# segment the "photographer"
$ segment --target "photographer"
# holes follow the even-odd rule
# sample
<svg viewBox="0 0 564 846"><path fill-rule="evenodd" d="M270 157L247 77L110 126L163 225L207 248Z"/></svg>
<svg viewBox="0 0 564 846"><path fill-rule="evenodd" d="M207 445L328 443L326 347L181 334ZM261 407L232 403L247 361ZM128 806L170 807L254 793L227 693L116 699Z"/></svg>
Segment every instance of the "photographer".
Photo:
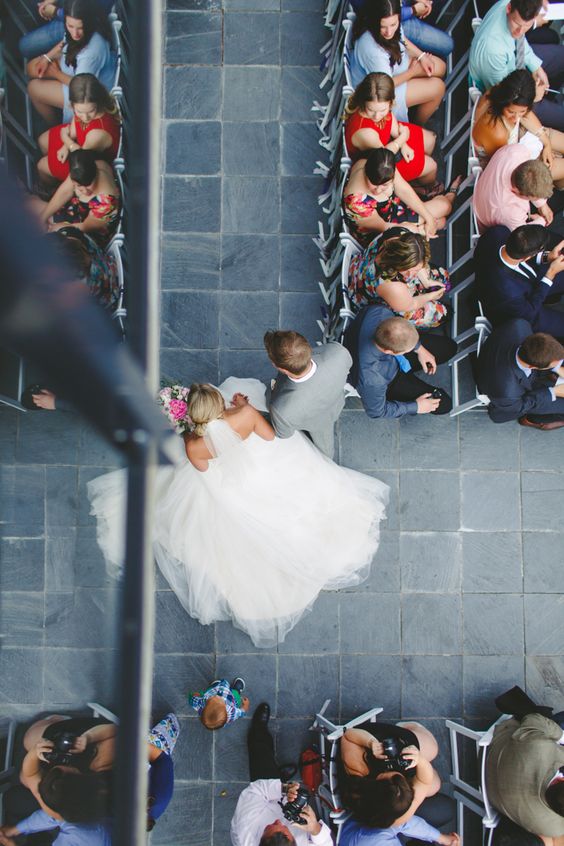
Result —
<svg viewBox="0 0 564 846"><path fill-rule="evenodd" d="M275 760L273 739L268 729L270 710L268 703L263 703L255 710L248 735L249 765L252 782L240 795L231 824L231 846L306 846L311 843L317 846L332 846L333 842L330 830L324 822L318 821L312 808L307 804L303 805L305 794L297 783L283 784L279 776L281 771ZM297 803L288 809L288 803Z"/></svg>
<svg viewBox="0 0 564 846"><path fill-rule="evenodd" d="M111 846L111 835L107 823L77 824L71 823L49 815L44 810L39 810L14 826L6 826L0 827L0 846L16 846L15 838L21 835L30 835L41 832L58 830L58 835L52 842L52 846Z"/></svg>
<svg viewBox="0 0 564 846"><path fill-rule="evenodd" d="M410 820L421 806L420 815L429 824L438 827L449 823L452 815L451 802L447 797L437 795L441 785L440 779L430 762L438 755L438 745L433 735L419 723L400 723L396 725L376 722L368 722L357 728L348 729L340 740L340 761L339 784L344 806L351 811L358 822L371 828L387 829L392 826L399 826Z"/></svg>

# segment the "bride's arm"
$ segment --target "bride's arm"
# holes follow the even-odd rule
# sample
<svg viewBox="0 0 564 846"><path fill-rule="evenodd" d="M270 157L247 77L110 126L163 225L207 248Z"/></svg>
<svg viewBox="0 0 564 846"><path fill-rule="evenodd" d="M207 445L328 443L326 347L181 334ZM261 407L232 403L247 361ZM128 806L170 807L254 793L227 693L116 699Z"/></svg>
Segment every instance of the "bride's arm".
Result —
<svg viewBox="0 0 564 846"><path fill-rule="evenodd" d="M265 440L270 441L274 440L275 436L274 430L270 423L262 416L262 414L255 409L252 410L255 412L255 422L253 431L260 437Z"/></svg>
<svg viewBox="0 0 564 846"><path fill-rule="evenodd" d="M192 465L201 472L207 471L208 467L208 460L210 454L202 437L196 437L186 434L184 437L186 456Z"/></svg>

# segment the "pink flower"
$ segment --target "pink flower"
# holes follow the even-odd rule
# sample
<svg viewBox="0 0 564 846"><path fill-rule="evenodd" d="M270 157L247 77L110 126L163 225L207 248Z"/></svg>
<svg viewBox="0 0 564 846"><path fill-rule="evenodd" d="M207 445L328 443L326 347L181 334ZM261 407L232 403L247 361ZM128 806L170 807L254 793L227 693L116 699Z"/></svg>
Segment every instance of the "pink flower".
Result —
<svg viewBox="0 0 564 846"><path fill-rule="evenodd" d="M187 405L184 401L176 399L172 399L170 403L170 411L175 422L184 418L187 412Z"/></svg>

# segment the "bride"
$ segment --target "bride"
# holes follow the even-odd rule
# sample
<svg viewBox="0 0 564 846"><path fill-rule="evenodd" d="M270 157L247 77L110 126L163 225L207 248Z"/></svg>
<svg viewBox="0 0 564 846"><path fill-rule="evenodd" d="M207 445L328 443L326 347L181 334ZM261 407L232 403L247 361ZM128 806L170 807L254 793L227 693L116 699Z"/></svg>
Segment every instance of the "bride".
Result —
<svg viewBox="0 0 564 846"><path fill-rule="evenodd" d="M227 619L249 634L255 646L270 647L282 641L323 589L336 589L360 583L366 577L378 545L379 529L388 496L388 486L373 478L339 466L319 452L302 432L283 440L276 438L272 427L243 393L235 393L227 408L221 391L207 384L193 384L186 400L194 431L178 440L180 453L177 465L157 470L156 508L153 533L155 557L162 573L188 613L204 624ZM110 568L119 570L123 563L126 471L116 471L89 482L88 493L98 524L98 541ZM229 380L251 392L259 383L254 380ZM261 396L254 403L265 408Z"/></svg>

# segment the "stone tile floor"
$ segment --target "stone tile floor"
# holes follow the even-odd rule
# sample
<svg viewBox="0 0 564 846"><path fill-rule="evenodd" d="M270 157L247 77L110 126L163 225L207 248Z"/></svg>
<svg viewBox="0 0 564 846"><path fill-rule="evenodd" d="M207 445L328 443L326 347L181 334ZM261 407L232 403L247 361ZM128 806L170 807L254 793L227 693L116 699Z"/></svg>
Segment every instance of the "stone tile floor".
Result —
<svg viewBox="0 0 564 846"><path fill-rule="evenodd" d="M279 760L296 760L315 710L330 696L332 714L344 720L378 703L387 719L418 718L437 733L441 746L439 769L448 774L445 716L484 725L493 717L492 697L514 683L525 685L534 698L564 706L564 587L560 498L564 490L564 472L558 457L561 435L494 425L479 411L454 419L369 420L353 399L339 421L340 462L378 476L391 486L391 502L371 578L355 590L322 593L313 610L276 650L261 651L227 622L204 628L188 617L162 579L158 579L154 698L155 717L171 707L179 714L183 729L176 753L177 786L173 803L153 834L153 843L163 846L225 846L233 806L247 778L244 720L218 733L206 732L186 706L186 693L221 675L244 675L252 702L270 701ZM319 81L317 50L324 40L320 0L254 0L194 0L168 0L165 67L162 372L181 380L220 380L231 374L269 378L272 374L260 343L267 326L292 326L316 340L318 262L311 236L316 230L318 181L310 172L321 152L309 108ZM112 705L113 636L119 598L114 583L106 579L85 497L85 482L119 463L116 455L75 414L19 414L0 406L0 710L27 719L40 712L80 707L92 697Z"/></svg>

